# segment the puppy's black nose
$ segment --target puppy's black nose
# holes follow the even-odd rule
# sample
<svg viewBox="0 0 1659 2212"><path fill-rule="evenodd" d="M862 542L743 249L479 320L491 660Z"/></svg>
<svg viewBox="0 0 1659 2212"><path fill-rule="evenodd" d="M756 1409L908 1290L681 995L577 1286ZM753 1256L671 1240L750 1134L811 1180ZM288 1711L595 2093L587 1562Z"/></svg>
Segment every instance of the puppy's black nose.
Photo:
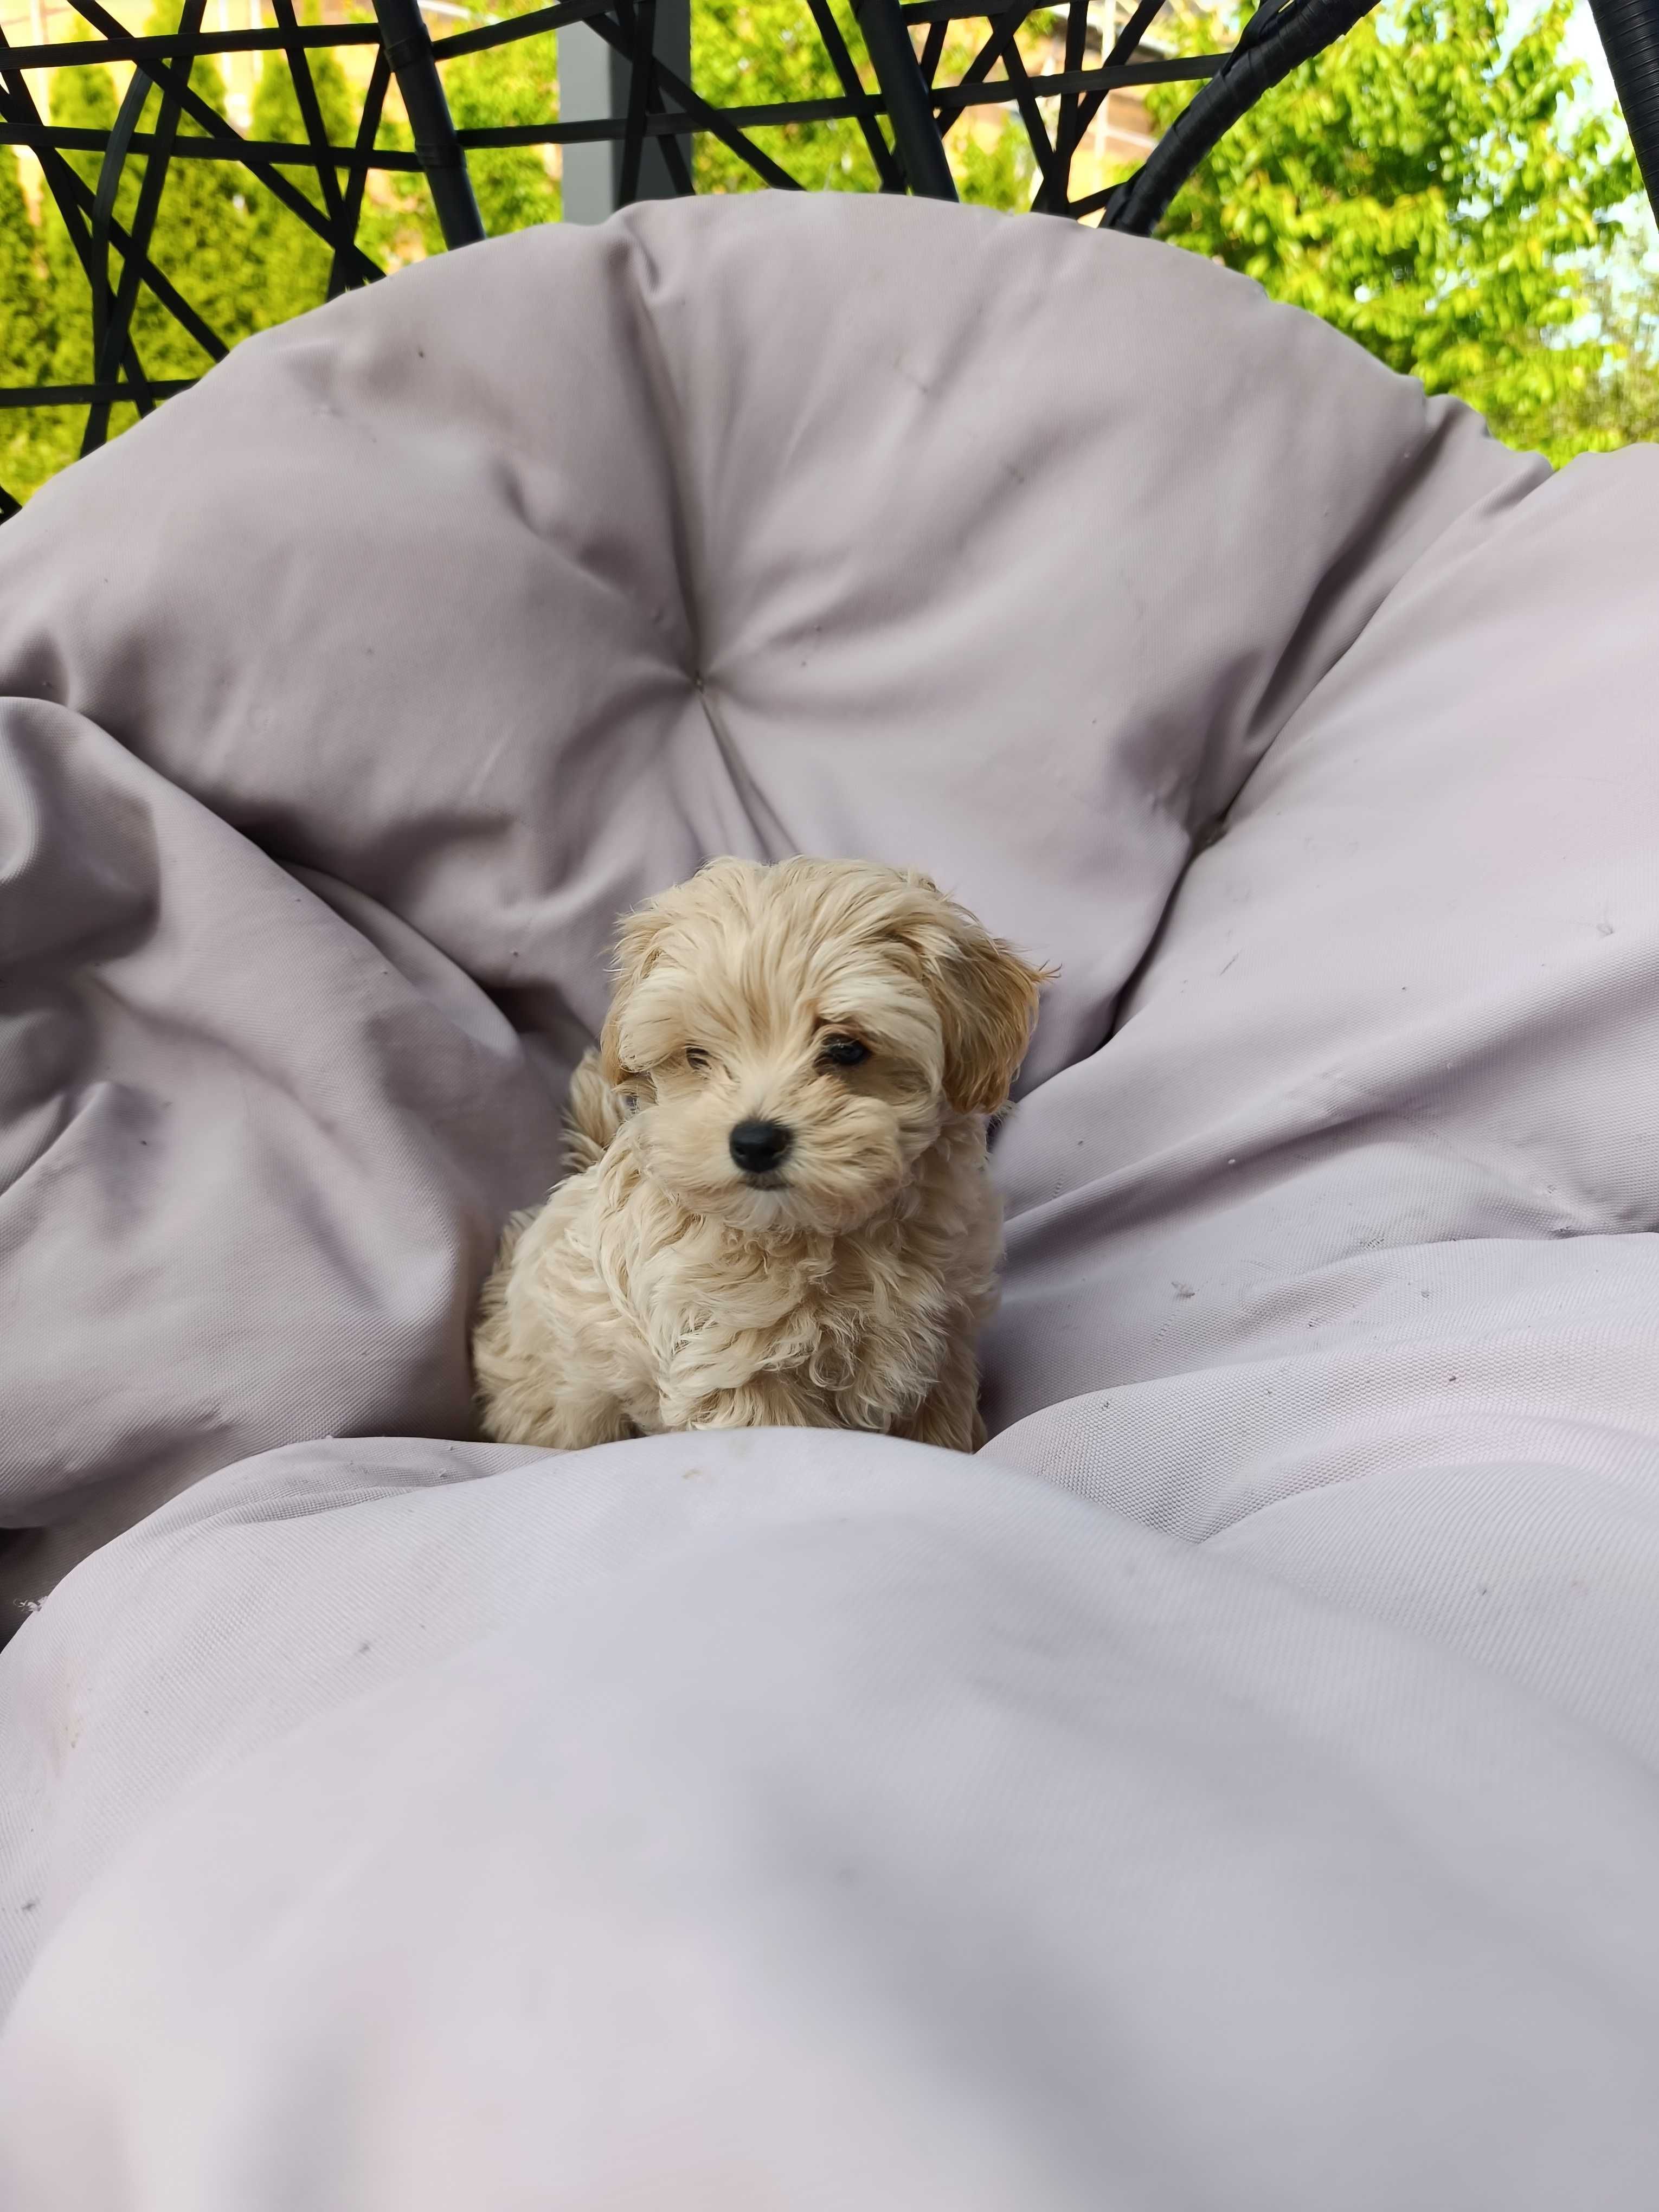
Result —
<svg viewBox="0 0 1659 2212"><path fill-rule="evenodd" d="M729 1137L729 1151L737 1167L747 1173L766 1173L777 1168L787 1155L792 1142L792 1133L786 1126L772 1121L748 1120L733 1126Z"/></svg>

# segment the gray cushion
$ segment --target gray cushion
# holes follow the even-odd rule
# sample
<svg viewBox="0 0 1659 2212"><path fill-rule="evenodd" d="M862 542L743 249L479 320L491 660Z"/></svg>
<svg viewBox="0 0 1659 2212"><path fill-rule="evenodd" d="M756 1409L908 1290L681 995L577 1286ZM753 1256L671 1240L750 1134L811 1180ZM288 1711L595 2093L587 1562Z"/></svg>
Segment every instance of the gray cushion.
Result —
<svg viewBox="0 0 1659 2212"><path fill-rule="evenodd" d="M604 944L617 911L718 853L860 852L930 868L1001 932L1061 966L1028 1075L1048 1077L1100 1045L1190 848L1415 561L1473 507L1519 497L1539 471L1488 441L1477 422L1244 283L1157 246L962 210L836 196L642 208L599 232L551 228L428 264L246 345L195 391L44 492L0 537L0 700L6 816L51 825L6 893L30 914L29 1063L0 1129L15 1181L0 1200L13 1414L0 1447L0 1519L112 1528L205 1468L316 1433L466 1431L464 1319L500 1216L540 1194L555 1164L550 1099L605 1006ZM1121 1373L1116 1358L1064 1377L1067 1393ZM1033 1402L1024 1370L1000 1386L1011 1408Z"/></svg>
<svg viewBox="0 0 1659 2212"><path fill-rule="evenodd" d="M1651 2194L1659 2054L1659 1285L1650 1005L1659 954L1656 456L1542 468L1244 283L1167 249L921 205L830 198L666 208L468 251L261 340L0 532L0 915L6 955L3 1517L59 1526L33 1576L178 1494L74 1570L0 1656L1 2200L58 2207L523 2204L1219 2205L1238 2212L1626 2212ZM465 1314L499 1218L550 1174L557 1085L605 1003L601 948L614 909L717 851L799 848L919 860L1064 975L995 1160L1011 1207L1007 1298L988 1346L993 1442L977 1465L868 1437L662 1438L562 1460L464 1443Z"/></svg>

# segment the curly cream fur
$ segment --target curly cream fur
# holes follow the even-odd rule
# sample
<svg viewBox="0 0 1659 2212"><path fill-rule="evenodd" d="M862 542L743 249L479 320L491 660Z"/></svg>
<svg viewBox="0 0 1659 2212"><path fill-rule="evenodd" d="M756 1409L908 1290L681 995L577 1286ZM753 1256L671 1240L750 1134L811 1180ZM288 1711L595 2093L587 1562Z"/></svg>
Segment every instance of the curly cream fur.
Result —
<svg viewBox="0 0 1659 2212"><path fill-rule="evenodd" d="M985 1160L988 1118L1005 1104L1033 1022L1042 976L920 875L864 863L798 860L772 866L718 860L624 921L619 937L617 990L600 1043L575 1072L567 1116L569 1181L509 1227L484 1297L474 1355L483 1427L497 1440L571 1448L658 1431L776 1425L853 1427L970 1451L982 1441L973 1337L994 1303L1001 1218ZM744 1174L729 1150L733 1125L760 1118L787 1127L791 1147L775 1173ZM829 1039L860 1043L869 1056L856 1066L834 1064Z"/></svg>

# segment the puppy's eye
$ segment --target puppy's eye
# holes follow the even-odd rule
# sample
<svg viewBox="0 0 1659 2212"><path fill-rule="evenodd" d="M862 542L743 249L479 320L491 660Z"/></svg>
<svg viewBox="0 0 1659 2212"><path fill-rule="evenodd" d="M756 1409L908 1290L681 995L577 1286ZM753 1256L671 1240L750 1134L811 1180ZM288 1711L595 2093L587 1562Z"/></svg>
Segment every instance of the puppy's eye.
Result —
<svg viewBox="0 0 1659 2212"><path fill-rule="evenodd" d="M691 1047L685 1049L684 1057L687 1066L695 1070L706 1069L709 1064L709 1054L704 1048Z"/></svg>
<svg viewBox="0 0 1659 2212"><path fill-rule="evenodd" d="M859 1039L848 1036L833 1036L826 1040L821 1049L820 1060L823 1064L842 1067L851 1067L866 1061L871 1056L869 1048Z"/></svg>

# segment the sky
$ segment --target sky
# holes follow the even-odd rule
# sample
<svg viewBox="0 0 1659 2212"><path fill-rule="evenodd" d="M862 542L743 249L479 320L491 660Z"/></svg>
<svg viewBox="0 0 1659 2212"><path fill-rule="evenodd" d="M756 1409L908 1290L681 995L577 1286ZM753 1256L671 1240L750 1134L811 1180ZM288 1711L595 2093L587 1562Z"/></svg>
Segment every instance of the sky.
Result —
<svg viewBox="0 0 1659 2212"><path fill-rule="evenodd" d="M1579 0L1570 33L1569 43L1573 52L1590 65L1595 82L1595 96L1599 103L1611 105L1614 96L1591 9L1585 0Z"/></svg>

